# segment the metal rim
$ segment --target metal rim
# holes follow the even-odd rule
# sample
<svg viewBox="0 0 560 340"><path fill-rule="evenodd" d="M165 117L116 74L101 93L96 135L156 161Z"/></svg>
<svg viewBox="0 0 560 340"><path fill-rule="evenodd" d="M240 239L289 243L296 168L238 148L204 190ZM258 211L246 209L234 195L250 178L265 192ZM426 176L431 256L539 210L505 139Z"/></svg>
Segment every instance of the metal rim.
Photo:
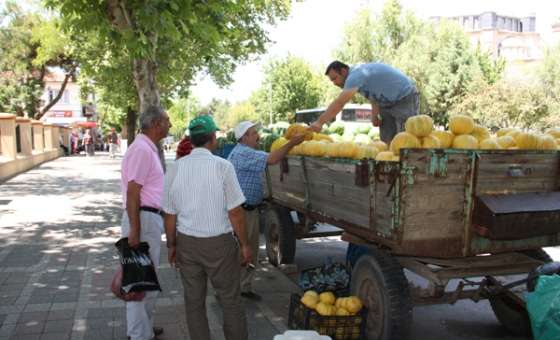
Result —
<svg viewBox="0 0 560 340"><path fill-rule="evenodd" d="M368 310L368 313L366 325L366 332L368 339L377 339L381 337L383 333L385 312L384 309L383 296L376 281L366 277L361 283L358 289L358 295Z"/></svg>

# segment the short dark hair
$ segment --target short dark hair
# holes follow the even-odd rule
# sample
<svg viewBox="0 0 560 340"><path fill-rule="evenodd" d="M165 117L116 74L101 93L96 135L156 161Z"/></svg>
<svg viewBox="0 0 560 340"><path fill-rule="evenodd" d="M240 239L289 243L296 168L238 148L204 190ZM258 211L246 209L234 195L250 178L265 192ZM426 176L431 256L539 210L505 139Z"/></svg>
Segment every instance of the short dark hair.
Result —
<svg viewBox="0 0 560 340"><path fill-rule="evenodd" d="M198 134L192 135L190 136L191 142L195 147L201 147L205 145L206 143L210 142L215 134L215 132L208 134Z"/></svg>
<svg viewBox="0 0 560 340"><path fill-rule="evenodd" d="M325 70L325 75L329 75L327 74L332 70L334 70L340 73L341 70L344 69L349 69L349 66L341 61L335 60L328 65L326 71Z"/></svg>

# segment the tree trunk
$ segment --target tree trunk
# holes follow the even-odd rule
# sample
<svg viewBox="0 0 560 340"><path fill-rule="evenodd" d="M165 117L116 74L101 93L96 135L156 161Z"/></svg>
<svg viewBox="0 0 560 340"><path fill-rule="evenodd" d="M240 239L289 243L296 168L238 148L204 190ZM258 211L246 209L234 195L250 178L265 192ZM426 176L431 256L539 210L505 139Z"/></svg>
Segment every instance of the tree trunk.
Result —
<svg viewBox="0 0 560 340"><path fill-rule="evenodd" d="M63 94L71 77L73 77L75 72L75 68L73 68L67 73L66 74L60 89L59 88L58 94L54 97L52 101L50 102L42 109L36 114L34 119L38 120L43 117L46 112L59 101Z"/></svg>
<svg viewBox="0 0 560 340"><path fill-rule="evenodd" d="M128 145L131 145L134 140L136 134L136 130L137 112L130 107L128 107L127 110L126 122L127 140Z"/></svg>
<svg viewBox="0 0 560 340"><path fill-rule="evenodd" d="M135 59L133 63L133 77L138 93L140 112L144 112L149 106L160 106L160 96L156 80L156 63L147 59Z"/></svg>

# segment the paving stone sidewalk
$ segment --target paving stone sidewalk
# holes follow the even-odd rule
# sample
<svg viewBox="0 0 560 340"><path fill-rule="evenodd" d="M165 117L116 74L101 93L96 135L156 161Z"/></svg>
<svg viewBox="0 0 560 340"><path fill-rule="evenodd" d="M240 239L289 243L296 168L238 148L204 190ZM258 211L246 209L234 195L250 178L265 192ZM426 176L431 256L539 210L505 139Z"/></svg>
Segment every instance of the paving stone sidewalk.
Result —
<svg viewBox="0 0 560 340"><path fill-rule="evenodd" d="M92 157L65 157L49 162L0 184L0 340L13 339L96 339L126 339L126 325L124 303L112 296L108 286L118 262L114 245L120 234L121 199L120 194L120 159L110 159L105 153ZM264 262L257 272L255 288L264 298L260 303L247 302L246 307L250 338L256 340L269 339L285 331L290 293L297 291L297 287L281 273ZM161 339L189 339L184 315L182 287L177 272L167 264L166 248L162 245L162 260L159 277L163 290L157 301L155 324L164 327L165 332ZM223 339L221 327L221 312L213 292L209 291L207 298L208 317L214 340Z"/></svg>

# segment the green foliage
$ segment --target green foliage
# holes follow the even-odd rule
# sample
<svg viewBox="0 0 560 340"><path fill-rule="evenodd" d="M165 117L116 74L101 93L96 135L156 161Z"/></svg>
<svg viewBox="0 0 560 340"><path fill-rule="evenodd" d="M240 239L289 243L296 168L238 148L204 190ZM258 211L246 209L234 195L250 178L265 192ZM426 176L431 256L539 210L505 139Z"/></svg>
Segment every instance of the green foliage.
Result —
<svg viewBox="0 0 560 340"><path fill-rule="evenodd" d="M390 0L385 3L381 16L372 20L368 11L361 12L346 28L344 42L334 53L336 58L350 64L366 63L374 61L380 61L397 67L415 81L420 95L420 111L432 116L437 124L446 126L449 110L460 102L471 91L479 85L492 84L500 79L504 69L504 60L493 61L489 54L471 47L468 38L458 25L444 21L437 26L429 22L420 20L411 13L403 10L398 0Z"/></svg>
<svg viewBox="0 0 560 340"><path fill-rule="evenodd" d="M178 139L182 138L187 127L188 122L197 116L201 110L201 106L196 98L188 98L186 99L182 98L178 100L173 102L171 106L167 111L172 125L170 129L170 134L174 136Z"/></svg>
<svg viewBox="0 0 560 340"><path fill-rule="evenodd" d="M231 107L225 121L226 125L221 128L232 128L236 126L239 122L248 120L255 122L259 121L259 116L253 104L249 101L245 101L236 104Z"/></svg>
<svg viewBox="0 0 560 340"><path fill-rule="evenodd" d="M251 97L251 101L255 107L259 117L263 121L269 121L268 117L271 111L273 114L273 121L284 120L290 120L296 110L317 107L321 97L321 77L313 70L309 64L300 58L289 55L285 58L272 60L264 67L264 79L260 88Z"/></svg>
<svg viewBox="0 0 560 340"><path fill-rule="evenodd" d="M481 124L490 128L517 127L517 128L541 130L553 126L557 126L558 114L554 115L554 102L552 98L548 96L542 87L529 85L511 84L503 80L498 83L481 87L476 91L469 95L459 104L453 109L452 113L462 113L470 115Z"/></svg>
<svg viewBox="0 0 560 340"><path fill-rule="evenodd" d="M254 0L241 2L212 0L201 3L183 0L155 1L132 0L124 2L112 0L102 1L44 0L48 8L59 10L65 30L70 33L80 53L80 60L84 62L84 72L93 79L103 94L111 97L108 101L116 105L138 109L147 97L158 98L160 94L164 105L170 105L173 98L188 97L188 90L196 73L203 71L209 73L217 83L222 85L231 82L231 75L237 64L248 59L251 55L264 52L268 38L263 24L273 25L277 20L287 17L290 9L290 0ZM137 83L134 79L150 80L139 74L152 74L156 77L152 87ZM147 68L134 68L134 62Z"/></svg>
<svg viewBox="0 0 560 340"><path fill-rule="evenodd" d="M541 66L538 73L544 87L549 94L558 101L560 101L560 42L558 44L549 48L545 51L545 55Z"/></svg>

